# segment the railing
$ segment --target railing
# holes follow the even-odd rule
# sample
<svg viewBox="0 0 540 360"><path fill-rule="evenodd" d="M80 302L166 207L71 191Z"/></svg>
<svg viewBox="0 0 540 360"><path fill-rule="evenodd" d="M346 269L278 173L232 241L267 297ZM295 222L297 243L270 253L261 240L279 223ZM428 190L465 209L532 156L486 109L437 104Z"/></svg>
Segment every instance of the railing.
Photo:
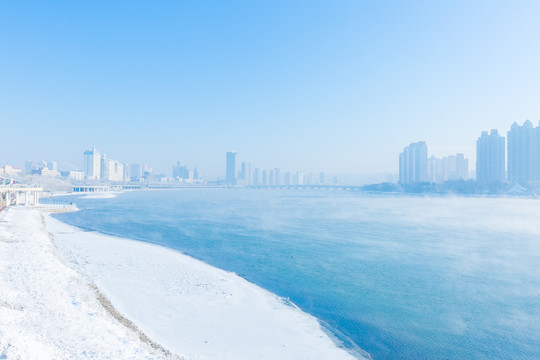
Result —
<svg viewBox="0 0 540 360"><path fill-rule="evenodd" d="M39 204L41 205L34 206L34 208L48 212L54 213L61 212L68 212L75 211L79 210L75 204Z"/></svg>

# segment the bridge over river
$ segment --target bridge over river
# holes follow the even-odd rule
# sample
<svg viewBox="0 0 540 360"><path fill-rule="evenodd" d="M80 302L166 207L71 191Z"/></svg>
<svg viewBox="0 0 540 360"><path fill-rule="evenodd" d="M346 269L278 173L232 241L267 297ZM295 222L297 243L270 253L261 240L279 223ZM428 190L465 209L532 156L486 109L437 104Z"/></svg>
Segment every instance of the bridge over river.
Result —
<svg viewBox="0 0 540 360"><path fill-rule="evenodd" d="M272 189L293 190L335 190L358 191L362 191L362 186L342 185L253 185L251 186L246 186L246 188L267 189Z"/></svg>

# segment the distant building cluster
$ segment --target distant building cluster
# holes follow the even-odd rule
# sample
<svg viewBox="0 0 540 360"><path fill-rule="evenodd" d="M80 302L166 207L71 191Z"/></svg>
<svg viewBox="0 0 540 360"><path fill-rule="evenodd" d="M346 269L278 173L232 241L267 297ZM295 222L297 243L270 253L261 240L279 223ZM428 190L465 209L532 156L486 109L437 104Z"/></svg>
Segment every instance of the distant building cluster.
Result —
<svg viewBox="0 0 540 360"><path fill-rule="evenodd" d="M253 167L251 163L241 162L238 167L238 152L232 151L226 153L226 182L232 185L261 186L274 185L321 185L329 183L324 172L320 172L317 177L312 173L304 174L304 171L288 172L281 172L279 168L264 169L264 168ZM332 182L337 183L337 179L335 176Z"/></svg>
<svg viewBox="0 0 540 360"><path fill-rule="evenodd" d="M540 125L535 128L528 119L521 126L514 122L507 134L506 144L507 150L507 157L505 153L505 138L499 135L497 130L493 129L490 134L483 132L477 142L477 181L487 183L500 183L506 180L511 183L527 186L532 183L540 182Z"/></svg>
<svg viewBox="0 0 540 360"><path fill-rule="evenodd" d="M76 171L62 171L60 170L56 161L46 161L27 160L25 163L25 174L30 175L46 177L53 178L61 176L73 182L80 181L84 180L84 173L78 170Z"/></svg>
<svg viewBox="0 0 540 360"><path fill-rule="evenodd" d="M428 181L435 183L445 182L451 180L464 180L468 179L468 159L466 159L462 153L457 153L457 154L439 158L432 156L428 159Z"/></svg>
<svg viewBox="0 0 540 360"><path fill-rule="evenodd" d="M164 174L153 174L152 169L145 165L136 163L132 164L122 163L116 160L110 159L105 155L100 153L94 148L84 151L84 171L85 179L90 180L99 180L103 182L125 182L148 183L177 183L189 185L195 185L204 184L202 177L197 168L191 169L186 166L182 163L178 161L172 168L172 177L169 177Z"/></svg>
<svg viewBox="0 0 540 360"><path fill-rule="evenodd" d="M104 154L100 154L94 147L93 149L84 151L84 159L83 163L85 178L89 180L115 181L118 182L127 181L129 177L127 166L127 164L123 164L116 160L110 159Z"/></svg>
<svg viewBox="0 0 540 360"><path fill-rule="evenodd" d="M39 161L27 160L25 163L25 173L28 175L37 175L49 177L55 177L60 175L58 168L57 162L53 161Z"/></svg>
<svg viewBox="0 0 540 360"><path fill-rule="evenodd" d="M180 183L193 185L194 184L203 184L203 179L197 168L191 169L185 165L181 162L177 162L177 164L173 167L172 172L172 176L173 180Z"/></svg>
<svg viewBox="0 0 540 360"><path fill-rule="evenodd" d="M466 180L468 177L468 160L460 153L440 158L432 156L428 158L428 150L427 145L423 140L406 146L399 157L399 184L411 184L425 182L439 183L451 180Z"/></svg>
<svg viewBox="0 0 540 360"><path fill-rule="evenodd" d="M134 182L144 182L153 180L152 169L145 165L139 164L133 164L129 165L113 159L108 158L105 154L102 154L93 147L92 149L84 151L83 157L84 178L88 180L98 180L108 182L125 182L129 181Z"/></svg>
<svg viewBox="0 0 540 360"><path fill-rule="evenodd" d="M527 120L521 125L514 122L507 134L507 139L500 135L497 129L493 129L489 132L484 130L476 142L476 182L484 184L499 184L507 181L511 183L527 186L533 183L540 183L540 126L534 127L531 121ZM423 142L417 142L405 147L399 158L399 184L409 184L423 182L444 182L450 180L468 179L468 161L463 154L452 155L441 159L433 157L427 158L427 145Z"/></svg>
<svg viewBox="0 0 540 360"><path fill-rule="evenodd" d="M0 177L5 177L9 178L20 177L24 175L31 176L37 176L51 178L57 178L62 177L73 182L84 180L84 173L81 171L62 171L60 170L56 161L44 161L26 160L24 170L10 166L11 165L0 166Z"/></svg>
<svg viewBox="0 0 540 360"><path fill-rule="evenodd" d="M23 170L15 168L9 165L4 165L6 166L0 166L0 176L11 177L19 175L23 172L21 171Z"/></svg>

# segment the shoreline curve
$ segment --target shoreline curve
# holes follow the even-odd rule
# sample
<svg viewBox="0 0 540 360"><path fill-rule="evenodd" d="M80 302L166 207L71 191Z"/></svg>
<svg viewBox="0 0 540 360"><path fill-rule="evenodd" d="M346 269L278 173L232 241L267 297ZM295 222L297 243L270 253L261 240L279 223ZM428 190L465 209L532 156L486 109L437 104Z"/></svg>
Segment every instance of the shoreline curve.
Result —
<svg viewBox="0 0 540 360"><path fill-rule="evenodd" d="M223 352L231 353L231 346L224 347L217 346L222 352L214 350L207 351L209 340L198 344L198 349L191 347L187 354L184 349L185 343L180 347L168 336L162 332L149 322L147 316L140 316L140 306L130 304L121 293L112 291L114 287L109 278L109 284L103 272L111 263L100 270L99 267L89 265L88 259L85 267L80 260L86 257L85 253L94 252L92 256L99 258L104 255L90 246L82 249L84 243L89 244L97 241L103 246L111 243L110 239L116 240L111 244L120 245L124 253L134 248L139 249L132 255L139 259L141 252L154 252L162 256L166 253L174 258L173 263L179 261L191 268L192 274L187 276L188 282L201 271L214 276L218 274L217 282L201 282L197 284L188 284L187 292L200 291L206 284L207 290L194 295L203 301L194 310L199 313L201 308L211 311L215 304L209 306L212 301L207 295L211 297L216 294L212 293L221 281L229 282L235 290L239 292L239 297L246 296L242 292L247 292L263 305L263 315L259 309L247 308L253 315L259 318L259 322L263 324L273 317L273 313L280 314L286 311L293 319L280 319L280 324L266 324L267 328L266 338L276 337L275 333L280 331L294 329L288 337L276 336L283 344L278 341L273 344L275 353L266 357L277 356L281 359L370 359L369 355L358 348L356 352L339 345L340 339L329 329L323 326L315 317L302 311L295 305L291 306L284 303L282 298L252 283L237 275L215 267L185 254L175 249L171 249L157 244L114 236L92 231L90 232L65 223L47 214L47 227L54 237L54 242L64 256L64 261L77 271L92 279L103 292L111 298L111 303L116 305L121 313L126 314L126 318L162 345L173 352L189 357L194 356L203 359L219 358L225 359L230 357L223 357ZM254 347L264 348L266 353L270 350L269 341L261 341L260 331L257 343L257 336L250 336L248 332L242 335L248 338L240 344L248 348L239 347L245 355L231 354L231 359L248 359L254 356L261 356ZM218 298L221 308L236 311L240 317L245 303L237 305L233 299L229 304L222 294L218 294ZM221 323L221 330L229 336L235 330L225 324ZM178 318L178 314L172 312L159 313L161 317L172 316ZM212 322L207 317L203 316L203 322L207 325ZM133 286L126 292L133 296ZM118 267L129 266L129 264L114 264ZM292 344L286 344L283 339L292 340ZM259 345L245 345L254 342ZM246 322L240 324L246 327ZM220 319L213 318L214 322ZM100 258L101 264L104 259ZM230 315L227 320L231 321Z"/></svg>

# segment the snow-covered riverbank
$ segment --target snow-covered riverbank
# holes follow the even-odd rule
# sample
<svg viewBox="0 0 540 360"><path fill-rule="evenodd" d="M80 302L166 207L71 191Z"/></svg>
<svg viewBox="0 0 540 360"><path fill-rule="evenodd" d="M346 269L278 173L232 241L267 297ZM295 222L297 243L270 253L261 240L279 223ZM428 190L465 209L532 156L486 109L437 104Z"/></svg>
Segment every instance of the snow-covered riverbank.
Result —
<svg viewBox="0 0 540 360"><path fill-rule="evenodd" d="M38 353L43 358L164 358L172 356L167 350L190 359L318 359L353 359L352 355L336 346L321 328L316 319L287 304L280 298L246 281L237 275L220 270L173 250L150 244L83 231L65 224L51 217L30 209L10 209L0 217L0 356L32 358Z"/></svg>
<svg viewBox="0 0 540 360"><path fill-rule="evenodd" d="M44 216L36 210L12 208L0 213L0 359L79 359L98 358L102 359L145 358L159 359L172 357L158 349L154 349L151 344L141 341L138 333L121 324L100 302L98 292L86 278L69 267L61 260L43 221Z"/></svg>

